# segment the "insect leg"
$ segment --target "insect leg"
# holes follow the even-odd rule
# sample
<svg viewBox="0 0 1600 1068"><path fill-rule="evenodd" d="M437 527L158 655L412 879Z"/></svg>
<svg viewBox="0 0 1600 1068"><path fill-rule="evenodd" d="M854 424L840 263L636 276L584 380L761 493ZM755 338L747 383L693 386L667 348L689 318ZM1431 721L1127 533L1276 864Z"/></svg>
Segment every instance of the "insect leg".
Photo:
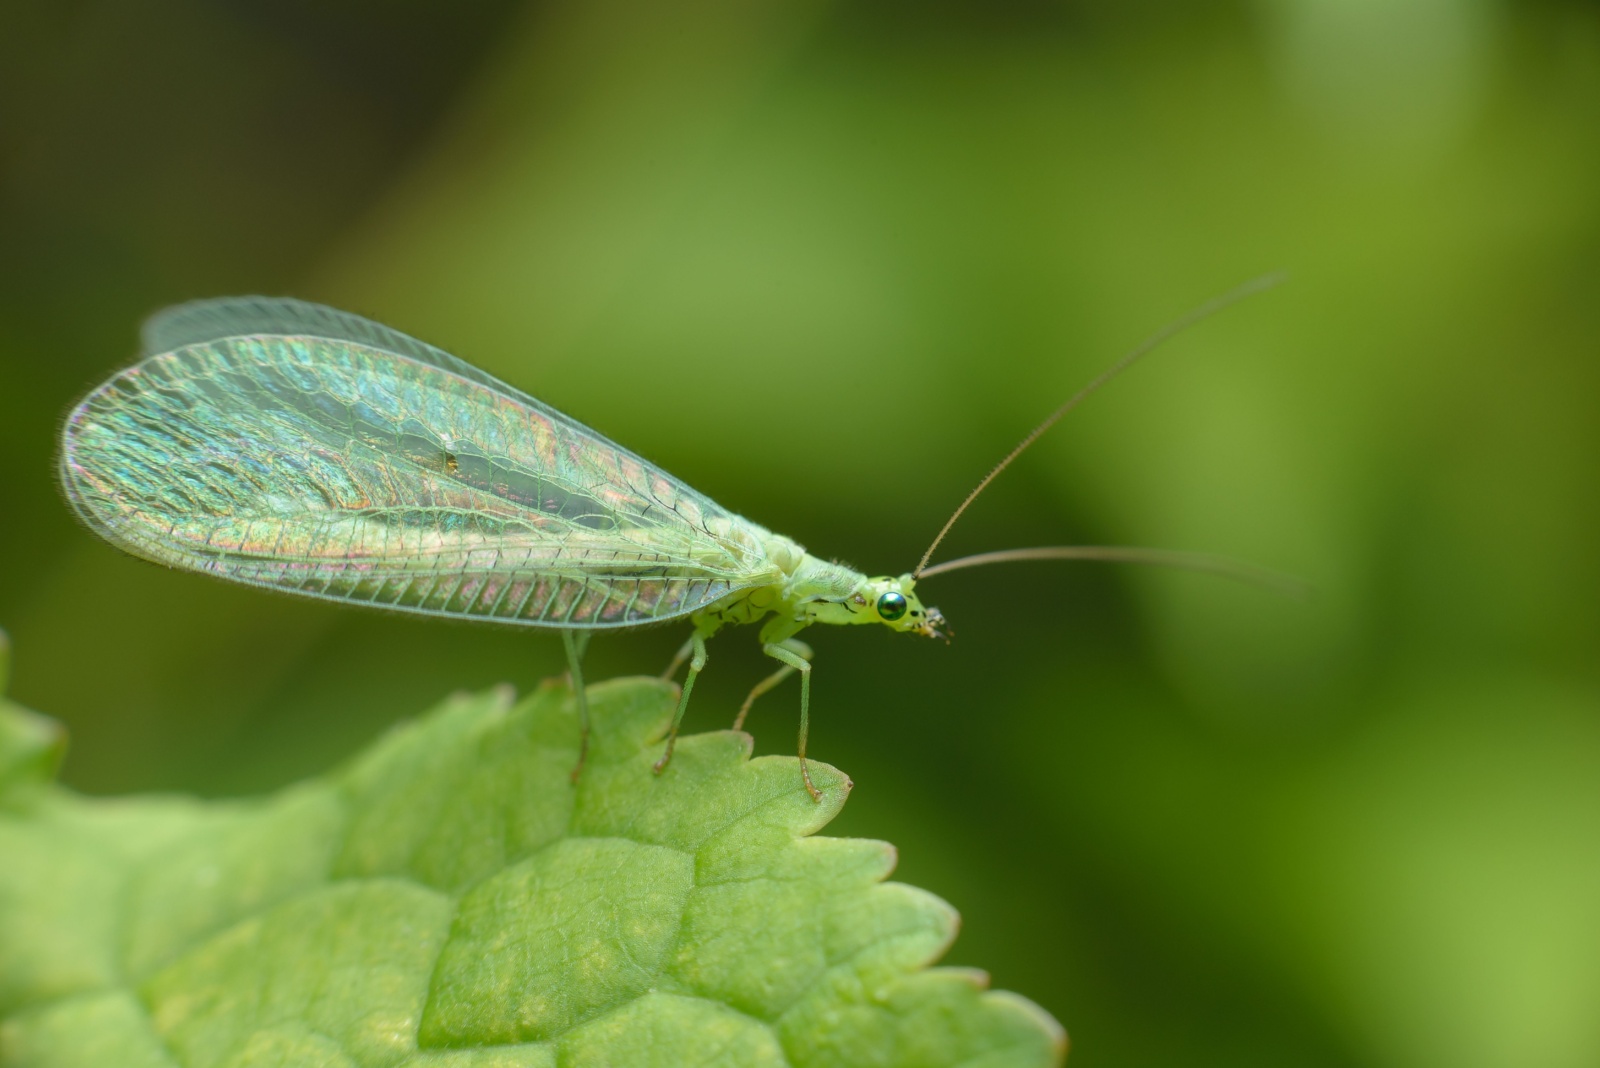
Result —
<svg viewBox="0 0 1600 1068"><path fill-rule="evenodd" d="M796 643L791 639L781 643L765 643L762 651L768 656L778 660L801 673L802 698L798 747L798 753L803 782L814 802L820 802L822 794L814 787L810 779L805 755L808 731L809 689L811 663L791 646Z"/></svg>
<svg viewBox="0 0 1600 1068"><path fill-rule="evenodd" d="M659 677L662 681L670 681L675 675L677 671L690 656L694 648L694 638L690 637L677 652L668 666Z"/></svg>
<svg viewBox="0 0 1600 1068"><path fill-rule="evenodd" d="M744 700L731 729L740 730L754 701L778 685L795 672L795 668L787 664L756 684ZM789 639L781 644L806 660L811 660L814 654L810 647L797 639Z"/></svg>
<svg viewBox="0 0 1600 1068"><path fill-rule="evenodd" d="M688 674L683 685L679 704L666 740L666 748L664 754L653 766L654 773L659 774L666 768L672 756L678 731L686 710L693 687L699 672L703 669L708 658L707 654L704 634L697 630L692 637L689 644L693 651L690 661Z"/></svg>
<svg viewBox="0 0 1600 1068"><path fill-rule="evenodd" d="M571 773L571 780L576 783L585 763L589 744L590 728L586 690L581 669L581 661L591 635L586 631L579 632L568 629L561 631L580 722L580 743L578 760Z"/></svg>

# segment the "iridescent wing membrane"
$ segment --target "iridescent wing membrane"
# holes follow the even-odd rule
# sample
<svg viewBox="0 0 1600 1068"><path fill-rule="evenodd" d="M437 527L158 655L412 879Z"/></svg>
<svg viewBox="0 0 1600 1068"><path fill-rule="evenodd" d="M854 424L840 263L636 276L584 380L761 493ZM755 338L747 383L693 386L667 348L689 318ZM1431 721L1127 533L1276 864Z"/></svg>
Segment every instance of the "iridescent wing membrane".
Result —
<svg viewBox="0 0 1600 1068"><path fill-rule="evenodd" d="M773 582L779 572L766 555L762 530L579 423L438 349L359 317L299 301L246 298L186 304L159 314L145 327L145 358L95 390L70 415L63 434L62 478L71 503L87 524L117 545L148 560L302 594L427 613L559 627L618 627L682 617L735 591Z"/></svg>

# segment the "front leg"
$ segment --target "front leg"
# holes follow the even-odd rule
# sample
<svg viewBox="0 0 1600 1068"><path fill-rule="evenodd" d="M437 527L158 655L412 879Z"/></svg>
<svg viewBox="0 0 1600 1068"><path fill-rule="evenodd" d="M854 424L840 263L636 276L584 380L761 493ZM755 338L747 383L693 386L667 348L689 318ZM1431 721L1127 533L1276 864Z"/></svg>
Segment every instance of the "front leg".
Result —
<svg viewBox="0 0 1600 1068"><path fill-rule="evenodd" d="M778 685L798 670L787 664L756 684L744 700L732 726L733 731L741 729L755 700ZM815 656L811 647L797 639L791 638L777 644L794 652L808 662Z"/></svg>
<svg viewBox="0 0 1600 1068"><path fill-rule="evenodd" d="M810 649L789 638L781 643L767 642L762 645L764 654L786 665L788 670L800 672L802 693L798 753L804 786L815 802L820 803L822 796L810 780L806 758L806 751L808 731L809 689L811 662L790 646L799 644L809 655Z"/></svg>

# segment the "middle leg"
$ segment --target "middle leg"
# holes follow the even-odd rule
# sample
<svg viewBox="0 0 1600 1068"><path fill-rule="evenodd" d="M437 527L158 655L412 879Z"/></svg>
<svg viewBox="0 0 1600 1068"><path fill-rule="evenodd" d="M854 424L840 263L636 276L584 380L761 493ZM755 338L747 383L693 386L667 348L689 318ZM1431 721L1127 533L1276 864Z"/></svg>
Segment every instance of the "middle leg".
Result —
<svg viewBox="0 0 1600 1068"><path fill-rule="evenodd" d="M690 637L679 649L665 670L658 676L661 681L671 681L685 661L689 659L694 649L694 638Z"/></svg>
<svg viewBox="0 0 1600 1068"><path fill-rule="evenodd" d="M698 675L707 662L706 635L697 629L689 643L692 653L689 665L689 670L682 688L680 699L666 741L666 749L662 756L653 766L653 771L658 775L665 770L672 756L678 731L685 714L694 685Z"/></svg>

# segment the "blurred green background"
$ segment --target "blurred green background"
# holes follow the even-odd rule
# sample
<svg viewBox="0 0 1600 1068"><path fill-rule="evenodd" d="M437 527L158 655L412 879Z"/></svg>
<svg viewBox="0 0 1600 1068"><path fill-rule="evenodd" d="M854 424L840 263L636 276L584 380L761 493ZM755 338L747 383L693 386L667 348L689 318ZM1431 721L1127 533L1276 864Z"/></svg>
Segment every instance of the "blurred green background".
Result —
<svg viewBox="0 0 1600 1068"><path fill-rule="evenodd" d="M1076 413L1014 467L961 523L940 555L1058 542L1150 545L1225 553L1308 577L1319 595L1303 605L1199 576L1056 563L960 572L923 587L958 629L950 648L872 628L816 633L813 753L850 771L857 792L833 830L897 841L903 876L952 900L967 922L952 957L1041 1002L1073 1032L1073 1065L1600 1066L1600 6L1568 0L1280 0L1202 5L1156 0L868 2L301 0L7 0L0 24L0 615L16 646L12 696L70 724L69 783L87 791L257 792L320 769L450 691L557 672L560 643L540 633L385 616L230 587L126 559L74 525L52 482L54 440L63 411L134 353L138 320L173 300L240 292L288 293L351 308L443 345L598 428L754 520L876 573L908 570L959 497L1047 410L1162 322L1249 276L1285 267L1292 283L1194 329ZM721 728L763 666L750 631L718 637L689 726ZM679 627L596 640L592 676L659 671L683 634ZM792 752L796 692L782 690L752 715L759 751Z"/></svg>

